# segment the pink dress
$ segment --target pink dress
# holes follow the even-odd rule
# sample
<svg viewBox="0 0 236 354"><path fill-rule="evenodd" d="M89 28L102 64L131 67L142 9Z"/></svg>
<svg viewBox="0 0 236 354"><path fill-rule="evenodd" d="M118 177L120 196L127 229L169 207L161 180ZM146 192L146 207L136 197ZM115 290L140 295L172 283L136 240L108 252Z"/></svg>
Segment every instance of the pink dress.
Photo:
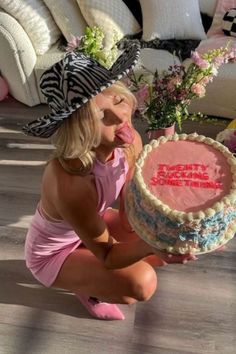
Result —
<svg viewBox="0 0 236 354"><path fill-rule="evenodd" d="M26 264L36 279L44 285L48 287L52 285L56 278L61 267L67 256L77 248L82 242L79 237L72 228L66 221L48 221L40 212L38 207L32 220L26 237L25 248L25 254ZM114 152L114 158L105 164L96 160L91 173L94 175L96 187L98 195L98 204L97 209L99 214L103 216L107 208L111 206L118 197L125 181L128 170L128 164L122 149L118 148Z"/></svg>

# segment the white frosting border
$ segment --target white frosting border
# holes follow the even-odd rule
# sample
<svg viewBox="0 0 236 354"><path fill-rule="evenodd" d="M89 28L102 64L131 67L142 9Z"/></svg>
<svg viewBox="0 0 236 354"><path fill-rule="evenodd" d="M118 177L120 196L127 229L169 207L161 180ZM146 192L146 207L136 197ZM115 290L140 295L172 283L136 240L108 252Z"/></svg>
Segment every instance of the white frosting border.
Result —
<svg viewBox="0 0 236 354"><path fill-rule="evenodd" d="M126 200L126 205L130 211L129 214L129 221L135 232L146 242L153 247L161 251L170 253L175 254L180 254L193 253L198 255L211 252L216 250L220 247L224 245L233 238L236 231L236 221L232 221L228 226L227 230L223 234L218 241L217 244L212 244L211 246L207 246L203 248L193 246L189 241L184 246L184 241L182 246L175 246L177 245L171 246L163 241L153 240L153 233L146 229L143 233L143 226L141 221L133 216L135 215L132 194L128 191L129 196Z"/></svg>
<svg viewBox="0 0 236 354"><path fill-rule="evenodd" d="M223 210L225 205L232 206L236 203L236 159L233 154L229 151L227 147L211 138L196 133L188 134L179 134L175 133L174 135L170 135L166 137L162 136L156 140L152 140L150 143L145 145L135 165L135 169L134 180L137 187L143 198L147 198L152 207L159 211L170 219L182 222L196 220L200 221L205 218L213 216L217 212ZM223 197L221 201L217 202L210 208L205 209L198 212L185 212L176 210L172 210L169 206L161 202L157 197L153 196L147 187L142 176L142 168L146 158L153 148L155 148L162 144L166 143L168 141L177 141L179 140L187 140L205 143L205 144L213 146L216 150L220 151L225 157L230 166L232 175L232 181L230 193L224 197Z"/></svg>

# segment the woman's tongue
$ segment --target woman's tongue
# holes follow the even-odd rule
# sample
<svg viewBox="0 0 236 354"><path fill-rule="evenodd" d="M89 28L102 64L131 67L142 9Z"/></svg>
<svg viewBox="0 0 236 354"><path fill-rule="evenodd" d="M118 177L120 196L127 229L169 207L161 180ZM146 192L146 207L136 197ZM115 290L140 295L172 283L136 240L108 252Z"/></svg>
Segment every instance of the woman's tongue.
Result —
<svg viewBox="0 0 236 354"><path fill-rule="evenodd" d="M126 123L119 129L115 132L115 136L121 140L125 143L131 144L133 142L134 138L134 132L132 128Z"/></svg>

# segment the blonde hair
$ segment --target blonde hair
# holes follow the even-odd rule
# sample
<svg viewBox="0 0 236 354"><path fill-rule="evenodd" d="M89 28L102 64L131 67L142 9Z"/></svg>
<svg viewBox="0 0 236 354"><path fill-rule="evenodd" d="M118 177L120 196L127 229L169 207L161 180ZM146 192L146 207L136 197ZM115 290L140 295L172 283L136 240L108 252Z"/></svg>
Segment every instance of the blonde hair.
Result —
<svg viewBox="0 0 236 354"><path fill-rule="evenodd" d="M53 154L53 158L57 157L61 164L68 172L82 175L87 173L91 170L95 157L93 149L100 145L101 137L100 122L98 118L98 109L93 99L91 99L76 111L72 113L70 117L66 119L53 136L52 142L55 147L55 150ZM137 102L135 97L125 85L122 82L118 81L117 82L102 92L110 92L124 95L129 100L134 112L137 105ZM82 168L73 170L67 165L66 160L79 159L82 164Z"/></svg>

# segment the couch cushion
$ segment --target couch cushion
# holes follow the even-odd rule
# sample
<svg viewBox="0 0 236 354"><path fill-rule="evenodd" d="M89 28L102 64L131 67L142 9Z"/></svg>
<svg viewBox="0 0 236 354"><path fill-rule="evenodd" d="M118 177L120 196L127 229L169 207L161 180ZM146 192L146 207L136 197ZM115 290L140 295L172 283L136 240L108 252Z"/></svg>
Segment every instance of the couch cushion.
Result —
<svg viewBox="0 0 236 354"><path fill-rule="evenodd" d="M7 13L0 9L0 66L2 74L7 81L9 88L10 94L19 101L29 106L33 106L40 103L34 72L34 67L37 59L35 51L28 36L18 21Z"/></svg>
<svg viewBox="0 0 236 354"><path fill-rule="evenodd" d="M137 21L127 6L123 2L122 0L117 0L113 1L109 0L77 0L82 13L86 21L90 27L97 26L102 27L104 31L105 35L105 48L110 49L112 45L114 32L115 31L117 35L118 39L120 39L128 34L135 33L139 32L141 29Z"/></svg>
<svg viewBox="0 0 236 354"><path fill-rule="evenodd" d="M52 0L43 0L49 9L56 23L60 29L67 41L71 40L72 36L82 36L84 33L87 25L83 17L79 7L76 0L56 0L58 1Z"/></svg>
<svg viewBox="0 0 236 354"><path fill-rule="evenodd" d="M170 0L140 0L143 17L143 39L147 41L155 38L156 37L162 39L204 39L206 37L202 23L201 18L198 0L180 0L176 1Z"/></svg>
<svg viewBox="0 0 236 354"><path fill-rule="evenodd" d="M147 48L145 48L141 50L139 63L135 69L136 72L140 72L140 73L144 72L143 67L147 69L148 72L154 73L157 69L160 74L163 71L168 69L168 67L175 64L179 65L180 64L180 60L172 54L166 51L166 50Z"/></svg>
<svg viewBox="0 0 236 354"><path fill-rule="evenodd" d="M1 7L8 13L16 19L17 19L28 35L34 47L37 55L42 55L49 49L51 45L57 41L61 34L60 30L55 23L48 9L42 0L1 0Z"/></svg>

